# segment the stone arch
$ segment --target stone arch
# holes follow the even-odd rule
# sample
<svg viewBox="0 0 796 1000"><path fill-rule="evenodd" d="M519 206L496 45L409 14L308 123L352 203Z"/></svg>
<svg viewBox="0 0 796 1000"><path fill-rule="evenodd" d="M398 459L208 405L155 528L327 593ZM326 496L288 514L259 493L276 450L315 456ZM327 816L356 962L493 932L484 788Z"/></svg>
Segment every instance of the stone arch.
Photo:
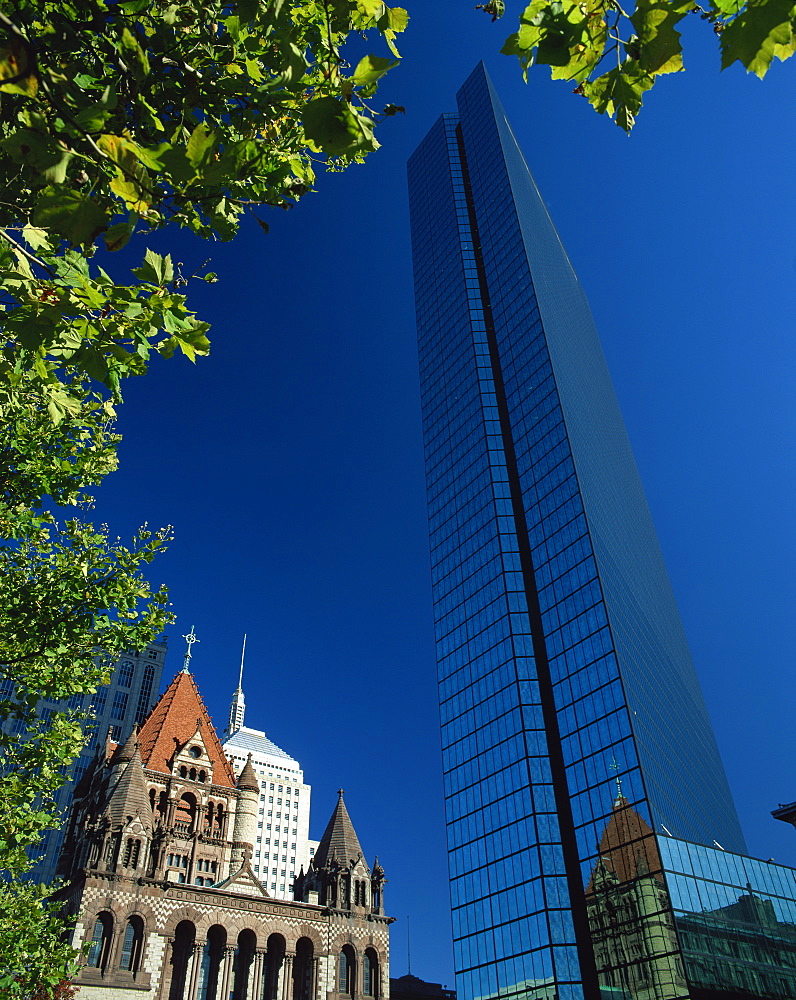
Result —
<svg viewBox="0 0 796 1000"><path fill-rule="evenodd" d="M313 942L309 937L302 936L296 941L293 966L292 1000L312 1000L314 994L315 958L317 950Z"/></svg>
<svg viewBox="0 0 796 1000"><path fill-rule="evenodd" d="M307 938L312 942L316 956L321 955L324 951L325 947L323 939L317 927L304 923L295 928L296 940L292 949L295 951L295 945L300 938Z"/></svg>
<svg viewBox="0 0 796 1000"><path fill-rule="evenodd" d="M344 931L340 931L336 936L332 938L330 954L341 951L345 945L350 945L354 952L355 957L359 958L363 950L362 946L350 932Z"/></svg>
<svg viewBox="0 0 796 1000"><path fill-rule="evenodd" d="M196 925L192 920L184 919L177 923L171 943L170 967L168 977L168 1000L183 1000L186 988L190 961L196 939Z"/></svg>
<svg viewBox="0 0 796 1000"><path fill-rule="evenodd" d="M282 971L287 945L285 935L273 931L266 939L266 952L264 964L262 1000L278 1000L279 994L280 976Z"/></svg>
<svg viewBox="0 0 796 1000"><path fill-rule="evenodd" d="M113 947L113 966L135 974L142 967L150 936L156 929L156 918L153 910L141 900L136 900L125 910L117 911L117 922ZM140 921L140 934L135 941L126 941L128 923Z"/></svg>
<svg viewBox="0 0 796 1000"><path fill-rule="evenodd" d="M370 997L378 1000L381 992L380 985L380 977L381 963L380 958L376 950L372 945L365 949L362 961L362 993L364 997Z"/></svg>
<svg viewBox="0 0 796 1000"><path fill-rule="evenodd" d="M184 921L189 921L197 928L202 926L203 921L207 922L205 915L195 907L188 906L184 906L179 909L171 913L163 926L161 933L166 937L173 938L176 932L177 926Z"/></svg>
<svg viewBox="0 0 796 1000"><path fill-rule="evenodd" d="M352 944L348 941L339 951L337 959L337 991L340 995L353 997L357 991L358 956Z"/></svg>
<svg viewBox="0 0 796 1000"><path fill-rule="evenodd" d="M226 928L220 923L214 923L209 926L205 935L200 962L200 968L197 983L197 1000L215 1000L218 996L222 981L223 962L227 945L229 940Z"/></svg>
<svg viewBox="0 0 796 1000"><path fill-rule="evenodd" d="M184 791L181 795L177 802L175 814L175 827L193 831L197 816L197 800L195 795L189 791Z"/></svg>
<svg viewBox="0 0 796 1000"><path fill-rule="evenodd" d="M257 937L253 930L247 928L239 932L237 936L234 965L233 988L233 1000L246 1000L251 984L255 951L257 944Z"/></svg>
<svg viewBox="0 0 796 1000"><path fill-rule="evenodd" d="M143 900L137 899L125 911L120 911L124 919L128 919L130 916L137 915L141 916L148 931L154 930L157 925L157 920L154 910Z"/></svg>
<svg viewBox="0 0 796 1000"><path fill-rule="evenodd" d="M86 939L89 945L86 959L86 965L91 968L96 968L103 971L109 966L113 948L113 941L116 921L112 912L105 905L98 905L93 915L83 922L87 930Z"/></svg>

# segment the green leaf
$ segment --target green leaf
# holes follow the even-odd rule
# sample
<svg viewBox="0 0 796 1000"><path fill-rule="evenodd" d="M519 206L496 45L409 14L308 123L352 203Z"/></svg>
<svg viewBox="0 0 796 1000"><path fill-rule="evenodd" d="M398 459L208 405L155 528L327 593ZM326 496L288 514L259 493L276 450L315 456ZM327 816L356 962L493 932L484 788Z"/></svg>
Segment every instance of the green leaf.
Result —
<svg viewBox="0 0 796 1000"><path fill-rule="evenodd" d="M35 251L43 249L49 249L49 241L46 229L36 228L27 223L22 230L22 236L26 243Z"/></svg>
<svg viewBox="0 0 796 1000"><path fill-rule="evenodd" d="M696 5L690 0L637 0L636 10L630 18L638 34L639 55L638 60L641 67L652 74L661 74L680 71L683 69L681 36L675 27Z"/></svg>
<svg viewBox="0 0 796 1000"><path fill-rule="evenodd" d="M39 194L33 216L34 225L38 228L52 231L73 243L81 245L90 243L107 227L107 215L100 205L88 195L73 190L63 185L53 185L47 187Z"/></svg>
<svg viewBox="0 0 796 1000"><path fill-rule="evenodd" d="M111 114L110 110L103 104L99 103L93 103L80 111L74 118L74 122L79 131L91 134L100 132Z"/></svg>
<svg viewBox="0 0 796 1000"><path fill-rule="evenodd" d="M628 59L619 67L613 69L594 80L582 85L584 94L595 109L600 113L606 113L615 118L616 123L628 133L632 128L637 114L641 106L643 93L654 85L654 77L641 68L635 60Z"/></svg>
<svg viewBox="0 0 796 1000"><path fill-rule="evenodd" d="M749 2L744 10L721 32L722 70L737 60L749 71L761 78L765 76L774 57L784 60L796 52L796 40L793 23L796 18L796 7L792 0L765 0L765 2Z"/></svg>
<svg viewBox="0 0 796 1000"><path fill-rule="evenodd" d="M131 69L134 77L140 84L150 72L150 67L148 57L135 36L128 27L124 27L121 37L121 44Z"/></svg>
<svg viewBox="0 0 796 1000"><path fill-rule="evenodd" d="M340 155L351 154L361 150L371 150L377 148L378 144L374 138L372 124L369 120L355 113L348 104L333 97L322 97L310 101L305 107L302 121L307 138L315 145L317 149L331 155Z"/></svg>
<svg viewBox="0 0 796 1000"><path fill-rule="evenodd" d="M356 68L352 77L354 84L358 86L371 84L376 82L388 71L399 64L400 60L390 59L371 55L367 55L361 59Z"/></svg>
<svg viewBox="0 0 796 1000"><path fill-rule="evenodd" d="M206 162L213 148L215 141L215 131L208 129L203 123L196 126L189 139L186 148L186 155L191 164L197 169Z"/></svg>
<svg viewBox="0 0 796 1000"><path fill-rule="evenodd" d="M140 267L133 269L133 274L142 280L162 287L171 282L174 277L173 263L170 255L162 256L148 248L145 253L144 262Z"/></svg>
<svg viewBox="0 0 796 1000"><path fill-rule="evenodd" d="M28 164L46 181L62 184L66 178L67 168L74 155L71 150L53 138L31 129L20 128L0 142L0 148L18 162Z"/></svg>
<svg viewBox="0 0 796 1000"><path fill-rule="evenodd" d="M38 90L38 80L27 49L22 39L6 32L6 39L0 46L0 91L22 95L28 97L36 97ZM11 79L15 82L2 82Z"/></svg>
<svg viewBox="0 0 796 1000"><path fill-rule="evenodd" d="M116 251L122 249L128 242L134 230L134 224L130 223L119 223L109 227L103 236L106 246L109 251Z"/></svg>

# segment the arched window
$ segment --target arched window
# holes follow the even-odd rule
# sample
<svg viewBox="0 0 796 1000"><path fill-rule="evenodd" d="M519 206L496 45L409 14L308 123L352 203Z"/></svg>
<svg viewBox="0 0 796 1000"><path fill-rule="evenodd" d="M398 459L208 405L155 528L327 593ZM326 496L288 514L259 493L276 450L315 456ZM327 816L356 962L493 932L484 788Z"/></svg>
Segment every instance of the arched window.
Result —
<svg viewBox="0 0 796 1000"><path fill-rule="evenodd" d="M340 994L352 996L355 990L356 974L356 958L353 949L350 945L345 945L340 953L339 960L338 990Z"/></svg>
<svg viewBox="0 0 796 1000"><path fill-rule="evenodd" d="M113 919L110 913L102 912L97 917L94 926L87 958L87 965L92 968L104 970L108 962L113 926Z"/></svg>
<svg viewBox="0 0 796 1000"><path fill-rule="evenodd" d="M197 773L196 768L192 767L189 772L189 776L190 780L195 781L196 779Z"/></svg>
<svg viewBox="0 0 796 1000"><path fill-rule="evenodd" d="M193 823L196 813L196 801L193 795L189 793L185 793L181 797L177 804L175 819L176 824L185 831L191 831L193 827Z"/></svg>
<svg viewBox="0 0 796 1000"><path fill-rule="evenodd" d="M238 936L237 947L235 952L234 973L233 1000L244 1000L248 996L250 984L252 967L256 945L256 935L250 930L243 930Z"/></svg>
<svg viewBox="0 0 796 1000"><path fill-rule="evenodd" d="M367 997L378 997L378 959L374 950L370 948L366 950L363 963L363 994Z"/></svg>
<svg viewBox="0 0 796 1000"><path fill-rule="evenodd" d="M177 926L172 944L172 977L168 1000L182 1000L185 994L186 980L190 957L192 953L195 939L195 926L191 921L183 920Z"/></svg>
<svg viewBox="0 0 796 1000"><path fill-rule="evenodd" d="M143 920L138 916L132 916L128 921L125 929L119 966L121 970L135 974L139 969L143 943L144 929Z"/></svg>
<svg viewBox="0 0 796 1000"><path fill-rule="evenodd" d="M218 991L219 981L219 975L226 942L226 931L221 925L214 925L208 930L207 939L203 951L197 985L197 1000L215 1000Z"/></svg>
<svg viewBox="0 0 796 1000"><path fill-rule="evenodd" d="M271 934L267 941L267 950L265 967L263 979L264 983L262 996L263 1000L275 1000L278 994L279 978L284 958L286 945L285 938L279 934Z"/></svg>
<svg viewBox="0 0 796 1000"><path fill-rule="evenodd" d="M312 989L314 946L310 938L302 937L297 940L293 970L293 1000L311 1000Z"/></svg>
<svg viewBox="0 0 796 1000"><path fill-rule="evenodd" d="M140 853L141 841L133 838L128 838L126 842L123 865L126 867L135 869L138 865Z"/></svg>

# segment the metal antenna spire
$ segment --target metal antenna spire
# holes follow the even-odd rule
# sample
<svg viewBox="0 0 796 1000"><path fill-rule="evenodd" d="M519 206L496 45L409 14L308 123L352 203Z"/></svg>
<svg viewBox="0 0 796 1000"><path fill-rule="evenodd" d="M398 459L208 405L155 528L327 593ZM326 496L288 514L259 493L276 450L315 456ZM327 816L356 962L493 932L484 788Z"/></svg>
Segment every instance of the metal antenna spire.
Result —
<svg viewBox="0 0 796 1000"><path fill-rule="evenodd" d="M410 935L410 918L407 914L407 965L408 975L411 975L411 958Z"/></svg>
<svg viewBox="0 0 796 1000"><path fill-rule="evenodd" d="M182 637L187 641L187 646L183 665L182 672L186 673L190 673L190 662L192 657L191 648L193 644L200 641L195 635L194 630L194 626L192 625L190 632Z"/></svg>
<svg viewBox="0 0 796 1000"><path fill-rule="evenodd" d="M242 678L244 666L246 643L247 635L244 633L241 656L239 676L239 682L232 699L226 732L229 736L243 728L245 715L245 700L242 688Z"/></svg>
<svg viewBox="0 0 796 1000"><path fill-rule="evenodd" d="M244 634L243 641L241 657L239 679L238 690L242 690L242 678L244 666L244 662L246 645L247 634Z"/></svg>

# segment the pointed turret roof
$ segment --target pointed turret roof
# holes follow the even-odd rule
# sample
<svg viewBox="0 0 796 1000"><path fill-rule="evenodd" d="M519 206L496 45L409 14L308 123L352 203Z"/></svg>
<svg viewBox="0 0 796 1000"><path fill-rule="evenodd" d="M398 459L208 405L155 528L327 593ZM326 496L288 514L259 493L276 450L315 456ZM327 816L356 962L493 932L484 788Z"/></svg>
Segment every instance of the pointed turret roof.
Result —
<svg viewBox="0 0 796 1000"><path fill-rule="evenodd" d="M339 798L334 811L319 844L314 856L314 863L317 868L325 867L333 858L342 864L347 864L358 859L363 853L343 798L343 790L339 789L338 794Z"/></svg>
<svg viewBox="0 0 796 1000"><path fill-rule="evenodd" d="M246 789L259 792L259 785L252 763L252 755L250 752L237 781L237 787L242 790Z"/></svg>
<svg viewBox="0 0 796 1000"><path fill-rule="evenodd" d="M151 827L153 818L139 747L134 738L135 730L124 746L119 748L110 762L112 773L105 813L113 828L123 826L130 820L138 817L146 825ZM119 752L126 749L129 743L132 747L129 758L126 754Z"/></svg>
<svg viewBox="0 0 796 1000"><path fill-rule="evenodd" d="M138 735L140 731L136 723L124 744L117 744L111 755L109 763L112 765L131 762L134 757L139 744Z"/></svg>
<svg viewBox="0 0 796 1000"><path fill-rule="evenodd" d="M196 734L199 721L205 748L213 768L213 783L232 788L236 787L235 776L231 765L224 753L211 720L192 675L181 670L176 676L154 707L141 727L139 739L143 764L146 768L167 774L171 773L171 761L176 750L181 748Z"/></svg>

